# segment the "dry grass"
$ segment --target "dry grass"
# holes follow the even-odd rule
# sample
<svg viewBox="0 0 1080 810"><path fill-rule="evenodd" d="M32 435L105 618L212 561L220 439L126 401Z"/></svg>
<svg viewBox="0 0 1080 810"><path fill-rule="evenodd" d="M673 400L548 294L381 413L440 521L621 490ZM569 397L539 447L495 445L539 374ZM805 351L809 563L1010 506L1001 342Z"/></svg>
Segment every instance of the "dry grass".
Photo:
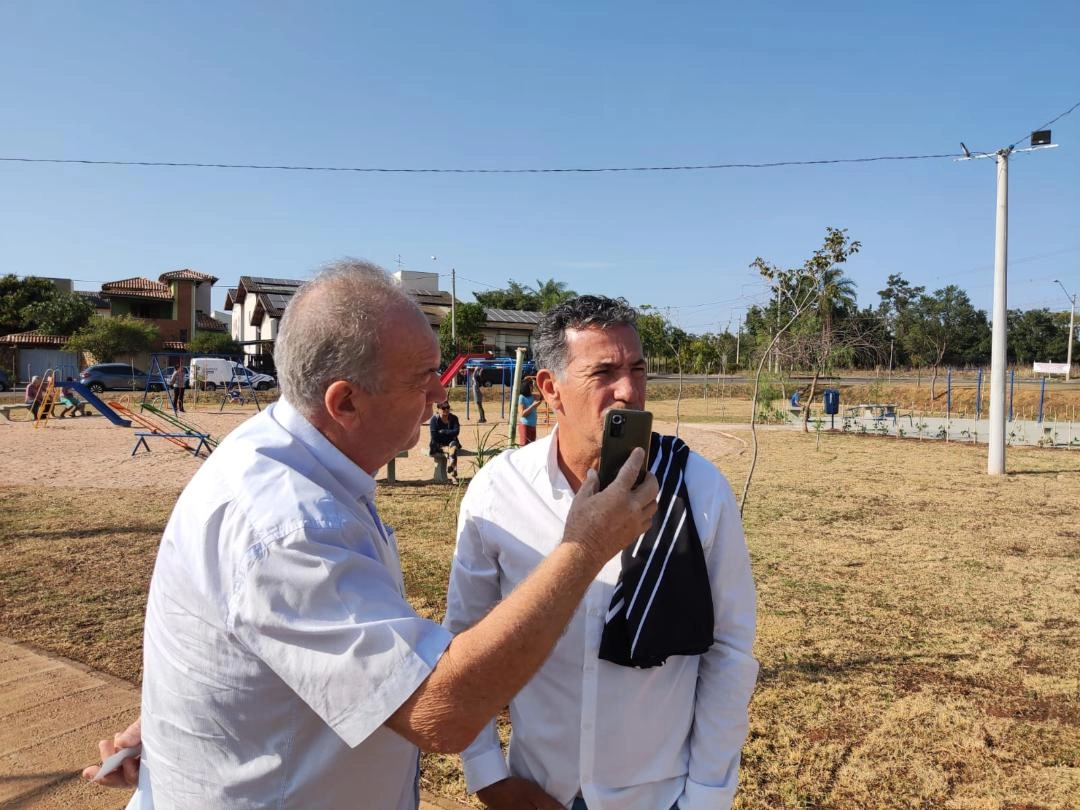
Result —
<svg viewBox="0 0 1080 810"><path fill-rule="evenodd" d="M868 807L1063 808L1080 805L1080 453L1010 448L1007 477L986 477L986 448L849 435L766 432L745 518L759 594L758 656L763 670L753 702L738 808ZM0 488L0 635L31 642L137 683L139 678L142 611L156 544L176 492L56 490ZM379 510L398 529L410 597L423 615L441 618L460 489L424 485L381 487ZM456 759L430 756L425 759L425 786L449 796L462 791ZM745 452L714 458L739 490L748 460Z"/></svg>

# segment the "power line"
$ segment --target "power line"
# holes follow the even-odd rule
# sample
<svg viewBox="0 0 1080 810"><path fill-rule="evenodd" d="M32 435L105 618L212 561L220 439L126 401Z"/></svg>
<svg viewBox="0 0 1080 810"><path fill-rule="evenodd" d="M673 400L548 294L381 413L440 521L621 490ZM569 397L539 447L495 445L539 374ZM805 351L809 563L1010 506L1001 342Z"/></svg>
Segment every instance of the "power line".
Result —
<svg viewBox="0 0 1080 810"><path fill-rule="evenodd" d="M1044 124L1031 131L1045 130L1057 121L1076 110L1080 105L1080 101L1078 101L1069 108ZM1022 141L1026 138L1030 137L1030 131L1028 134L1023 136L1008 147L1010 150L1014 148Z"/></svg>
<svg viewBox="0 0 1080 810"><path fill-rule="evenodd" d="M1 162L40 164L72 164L102 166L194 168L355 173L456 174L602 173L695 171L738 169L758 169L797 166L808 166L939 159L955 159L963 156L955 154L927 154L921 155L879 156L856 158L776 161L760 163L739 163L661 166L510 168L436 168L319 166L191 162L9 157L0 157Z"/></svg>

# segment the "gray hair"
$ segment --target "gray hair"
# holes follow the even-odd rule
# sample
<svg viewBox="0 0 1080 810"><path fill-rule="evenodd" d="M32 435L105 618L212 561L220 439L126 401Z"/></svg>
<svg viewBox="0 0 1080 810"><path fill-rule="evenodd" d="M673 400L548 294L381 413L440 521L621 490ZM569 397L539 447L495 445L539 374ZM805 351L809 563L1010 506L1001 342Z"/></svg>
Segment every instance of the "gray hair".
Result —
<svg viewBox="0 0 1080 810"><path fill-rule="evenodd" d="M605 329L621 325L631 326L636 332L637 311L623 298L615 299L603 296L583 295L567 300L543 314L533 335L533 353L537 368L547 368L558 377L562 376L568 362L566 334L567 329L599 328Z"/></svg>
<svg viewBox="0 0 1080 810"><path fill-rule="evenodd" d="M400 315L402 305L420 312L416 304L383 269L372 263L353 259L344 259L323 268L314 279L304 284L289 302L282 318L274 349L274 358L283 398L309 417L321 410L326 389L335 381L345 380L371 393L380 393L383 385L383 370L379 362L380 336L388 315Z"/></svg>

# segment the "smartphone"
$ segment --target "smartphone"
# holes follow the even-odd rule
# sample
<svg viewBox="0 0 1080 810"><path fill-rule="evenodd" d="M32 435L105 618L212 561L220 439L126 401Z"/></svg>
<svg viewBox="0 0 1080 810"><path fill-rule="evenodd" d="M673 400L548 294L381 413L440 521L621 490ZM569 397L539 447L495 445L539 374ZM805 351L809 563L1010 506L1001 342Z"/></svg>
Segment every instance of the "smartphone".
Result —
<svg viewBox="0 0 1080 810"><path fill-rule="evenodd" d="M652 431L652 413L647 411L620 409L612 409L607 412L605 417L598 473L601 490L613 481L635 447L642 447L648 456ZM647 471L647 460L641 470L634 486L640 485Z"/></svg>

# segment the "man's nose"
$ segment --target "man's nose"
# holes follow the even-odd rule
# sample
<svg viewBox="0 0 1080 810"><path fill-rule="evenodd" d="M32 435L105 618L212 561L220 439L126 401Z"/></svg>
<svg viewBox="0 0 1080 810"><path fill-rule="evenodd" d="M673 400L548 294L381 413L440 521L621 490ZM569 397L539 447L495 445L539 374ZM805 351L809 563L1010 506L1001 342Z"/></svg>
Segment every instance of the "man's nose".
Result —
<svg viewBox="0 0 1080 810"><path fill-rule="evenodd" d="M630 372L619 376L615 382L614 393L615 399L627 403L634 403L639 398L634 378Z"/></svg>
<svg viewBox="0 0 1080 810"><path fill-rule="evenodd" d="M447 388L442 385L438 375L434 374L432 377L432 384L429 388L428 402L433 404L444 401L447 397Z"/></svg>

